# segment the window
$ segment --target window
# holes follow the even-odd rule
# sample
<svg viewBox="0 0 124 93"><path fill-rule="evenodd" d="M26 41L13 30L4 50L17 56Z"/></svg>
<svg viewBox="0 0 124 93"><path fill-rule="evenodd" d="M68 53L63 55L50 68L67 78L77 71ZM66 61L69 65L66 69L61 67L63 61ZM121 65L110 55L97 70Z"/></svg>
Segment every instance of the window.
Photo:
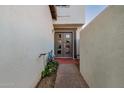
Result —
<svg viewBox="0 0 124 93"><path fill-rule="evenodd" d="M59 34L59 38L61 38L61 34Z"/></svg>
<svg viewBox="0 0 124 93"><path fill-rule="evenodd" d="M58 49L57 54L61 54L61 50L59 50Z"/></svg>
<svg viewBox="0 0 124 93"><path fill-rule="evenodd" d="M70 34L66 34L66 37L67 39L70 38Z"/></svg>
<svg viewBox="0 0 124 93"><path fill-rule="evenodd" d="M59 45L58 48L61 49L61 45Z"/></svg>

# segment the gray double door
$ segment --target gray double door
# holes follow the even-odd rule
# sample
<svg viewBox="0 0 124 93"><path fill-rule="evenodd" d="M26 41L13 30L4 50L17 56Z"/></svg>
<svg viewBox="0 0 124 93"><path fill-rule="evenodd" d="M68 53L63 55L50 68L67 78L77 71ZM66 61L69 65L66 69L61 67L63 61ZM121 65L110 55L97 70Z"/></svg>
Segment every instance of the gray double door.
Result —
<svg viewBox="0 0 124 93"><path fill-rule="evenodd" d="M55 35L55 56L58 57L72 57L73 55L73 33L71 32L56 32Z"/></svg>

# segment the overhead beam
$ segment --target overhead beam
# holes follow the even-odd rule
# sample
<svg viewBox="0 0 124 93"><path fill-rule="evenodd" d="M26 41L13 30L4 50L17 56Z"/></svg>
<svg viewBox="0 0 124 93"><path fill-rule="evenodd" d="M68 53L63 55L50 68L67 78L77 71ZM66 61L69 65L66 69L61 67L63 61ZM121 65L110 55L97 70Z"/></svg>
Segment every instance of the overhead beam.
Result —
<svg viewBox="0 0 124 93"><path fill-rule="evenodd" d="M56 29L71 29L69 30L73 29L77 29L79 27L83 26L83 24L53 24L55 30Z"/></svg>
<svg viewBox="0 0 124 93"><path fill-rule="evenodd" d="M56 7L53 5L49 5L50 11L53 19L56 20L57 20L57 14Z"/></svg>

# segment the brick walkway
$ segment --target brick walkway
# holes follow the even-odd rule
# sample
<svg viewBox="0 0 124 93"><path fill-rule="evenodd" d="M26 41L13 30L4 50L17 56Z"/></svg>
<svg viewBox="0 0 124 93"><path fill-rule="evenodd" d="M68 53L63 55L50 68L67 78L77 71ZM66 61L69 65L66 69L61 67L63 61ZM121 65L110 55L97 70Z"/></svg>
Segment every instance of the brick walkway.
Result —
<svg viewBox="0 0 124 93"><path fill-rule="evenodd" d="M55 88L84 88L88 87L88 86L83 78L80 73L76 65L71 63L72 64L63 64L63 62L60 62L60 64L58 70L56 79L55 84ZM70 63L68 58L67 60L65 59L67 63L67 61L68 59L68 63ZM69 60L72 61L72 59ZM59 61L61 61L60 59Z"/></svg>
<svg viewBox="0 0 124 93"><path fill-rule="evenodd" d="M79 64L79 60L75 59L74 61L72 58L58 58L54 59L56 60L61 64Z"/></svg>

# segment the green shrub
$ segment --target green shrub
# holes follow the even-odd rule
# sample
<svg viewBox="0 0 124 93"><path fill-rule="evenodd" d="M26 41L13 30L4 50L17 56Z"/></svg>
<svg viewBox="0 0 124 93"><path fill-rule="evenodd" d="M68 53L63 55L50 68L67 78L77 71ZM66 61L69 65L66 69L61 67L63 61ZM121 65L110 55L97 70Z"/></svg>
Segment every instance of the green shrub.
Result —
<svg viewBox="0 0 124 93"><path fill-rule="evenodd" d="M43 78L52 74L53 72L54 74L57 70L58 64L59 66L58 62L54 61L52 62L48 62L45 68L45 70L43 70L41 74L42 74L42 78Z"/></svg>

